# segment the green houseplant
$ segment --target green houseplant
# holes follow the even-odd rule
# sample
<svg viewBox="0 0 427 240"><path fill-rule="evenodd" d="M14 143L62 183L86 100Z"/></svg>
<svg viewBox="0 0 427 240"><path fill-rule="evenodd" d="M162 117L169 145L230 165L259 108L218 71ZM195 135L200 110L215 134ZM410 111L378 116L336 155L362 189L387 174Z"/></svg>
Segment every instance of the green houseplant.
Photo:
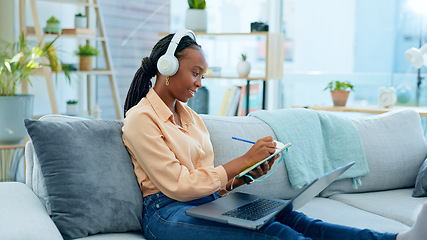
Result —
<svg viewBox="0 0 427 240"><path fill-rule="evenodd" d="M45 32L48 33L53 33L58 34L62 32L62 27L61 29L60 21L53 16L47 20L47 22Z"/></svg>
<svg viewBox="0 0 427 240"><path fill-rule="evenodd" d="M0 51L0 96L14 96L17 88L22 81L32 75L35 70L43 66L40 62L42 57L49 57L48 53L50 48L51 48L58 37L48 44L37 43L39 45L31 47L25 39L25 37L22 33L17 43L6 43Z"/></svg>
<svg viewBox="0 0 427 240"><path fill-rule="evenodd" d="M41 62L41 57L48 57L48 52L57 38L47 44L39 43L33 47L26 41L23 33L16 43L5 43L0 50L0 144L12 144L21 141L26 135L26 131L22 121L25 118L31 118L33 111L33 95L21 94L16 94L17 89L25 78L31 86L30 76L34 74L35 70L43 66ZM68 74L65 75L70 80Z"/></svg>
<svg viewBox="0 0 427 240"><path fill-rule="evenodd" d="M205 10L206 6L206 1L204 0L188 0L189 9L187 9L186 13L185 24L186 28L197 32L206 32L207 28L207 14Z"/></svg>
<svg viewBox="0 0 427 240"><path fill-rule="evenodd" d="M206 1L204 0L188 0L188 4L190 9L200 9L204 10L206 7Z"/></svg>
<svg viewBox="0 0 427 240"><path fill-rule="evenodd" d="M334 106L345 106L350 92L351 90L352 92L354 87L351 83L347 82L339 81L335 80L328 83L324 90L330 90L332 99L333 99Z"/></svg>
<svg viewBox="0 0 427 240"><path fill-rule="evenodd" d="M79 13L75 15L75 28L87 28L87 17L81 13Z"/></svg>
<svg viewBox="0 0 427 240"><path fill-rule="evenodd" d="M79 69L82 71L88 71L92 70L92 65L93 57L98 55L99 54L99 50L89 44L85 44L87 45L80 45L78 46L78 50L75 51L75 54L80 57L80 65Z"/></svg>
<svg viewBox="0 0 427 240"><path fill-rule="evenodd" d="M76 100L68 100L66 101L67 105L67 110L66 108L67 115L72 115L70 116L77 115L78 115L78 101Z"/></svg>

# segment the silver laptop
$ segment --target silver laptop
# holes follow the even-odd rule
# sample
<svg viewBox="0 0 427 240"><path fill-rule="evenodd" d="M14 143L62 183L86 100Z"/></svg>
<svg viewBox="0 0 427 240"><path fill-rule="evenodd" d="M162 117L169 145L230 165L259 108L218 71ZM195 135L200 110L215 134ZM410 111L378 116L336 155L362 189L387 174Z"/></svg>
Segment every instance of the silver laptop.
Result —
<svg viewBox="0 0 427 240"><path fill-rule="evenodd" d="M233 192L226 196L205 204L200 205L186 211L187 215L195 217L228 224L250 229L259 229L271 219L276 216L280 217L303 206L312 199L348 169L356 163L352 162L321 176L302 189L293 199L287 200L278 199L258 196L256 195L237 192Z"/></svg>

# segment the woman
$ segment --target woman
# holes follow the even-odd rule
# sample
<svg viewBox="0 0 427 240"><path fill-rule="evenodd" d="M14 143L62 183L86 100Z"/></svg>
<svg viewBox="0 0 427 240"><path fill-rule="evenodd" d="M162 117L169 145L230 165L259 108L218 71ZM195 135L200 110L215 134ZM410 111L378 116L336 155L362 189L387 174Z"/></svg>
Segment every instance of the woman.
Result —
<svg viewBox="0 0 427 240"><path fill-rule="evenodd" d="M150 239L301 239L425 239L427 235L422 226L427 223L427 206L424 206L415 226L407 232L400 234L380 233L369 230L361 230L327 223L309 218L303 214L293 211L282 218L276 219L259 230L254 231L186 216L185 210L225 195L233 189L250 181L246 178L234 178L240 171L269 156L275 151L275 144L271 136L260 139L253 145L247 153L220 166L213 167L213 151L208 132L200 117L188 107L180 103L188 101L202 85L203 74L206 72L208 65L202 49L191 36L185 36L179 39L174 54L180 63L176 73L166 76L160 73L156 67L160 57L165 54L174 35L170 34L159 41L154 47L149 57L145 57L132 82L125 103L125 117L123 131L123 140L131 155L136 175L144 197L143 228L145 236ZM254 178L267 174L274 160L262 164L249 174ZM156 77L155 84L152 88L150 79Z"/></svg>

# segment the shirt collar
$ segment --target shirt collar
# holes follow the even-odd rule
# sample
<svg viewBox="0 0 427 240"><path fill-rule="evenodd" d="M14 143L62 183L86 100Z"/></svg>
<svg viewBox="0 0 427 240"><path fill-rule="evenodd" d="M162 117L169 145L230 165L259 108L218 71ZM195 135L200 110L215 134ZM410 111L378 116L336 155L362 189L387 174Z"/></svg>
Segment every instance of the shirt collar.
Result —
<svg viewBox="0 0 427 240"><path fill-rule="evenodd" d="M146 98L151 104L152 105L154 110L159 117L163 122L165 122L172 118L173 114L167 106L155 91L152 87L147 94ZM190 114L187 110L181 103L180 101L176 101L176 107L181 118L181 120L183 124L187 124L191 122L193 122L192 118Z"/></svg>

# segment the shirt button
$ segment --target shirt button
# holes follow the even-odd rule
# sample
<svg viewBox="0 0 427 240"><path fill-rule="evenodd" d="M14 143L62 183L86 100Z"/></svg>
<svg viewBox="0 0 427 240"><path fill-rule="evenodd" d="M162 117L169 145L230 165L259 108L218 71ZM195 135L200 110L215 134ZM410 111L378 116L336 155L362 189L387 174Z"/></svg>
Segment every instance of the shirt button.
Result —
<svg viewBox="0 0 427 240"><path fill-rule="evenodd" d="M160 208L160 205L158 204L156 204L156 208Z"/></svg>

